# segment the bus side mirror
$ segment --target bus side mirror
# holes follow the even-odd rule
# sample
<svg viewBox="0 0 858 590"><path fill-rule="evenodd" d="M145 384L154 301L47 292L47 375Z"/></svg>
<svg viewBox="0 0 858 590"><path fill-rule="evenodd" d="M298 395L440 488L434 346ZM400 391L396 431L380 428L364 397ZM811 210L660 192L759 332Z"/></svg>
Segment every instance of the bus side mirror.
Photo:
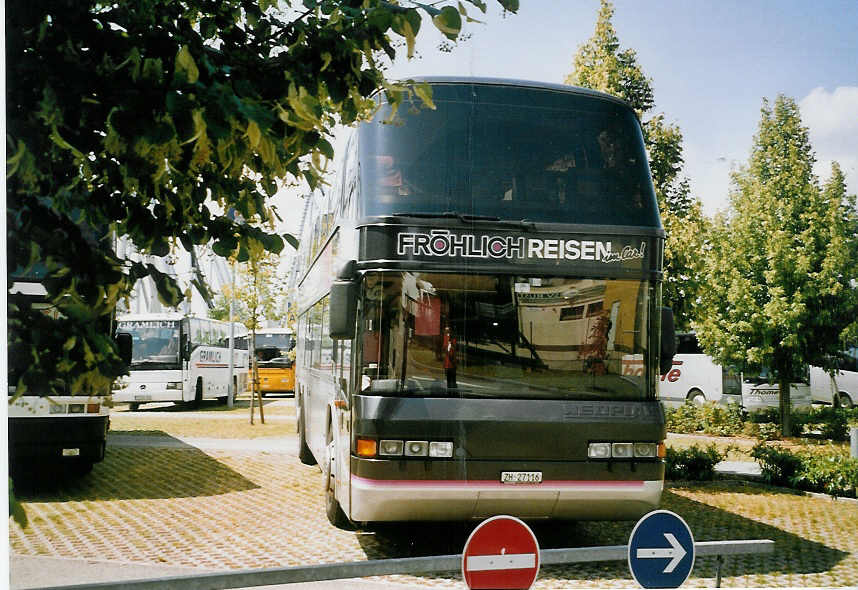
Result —
<svg viewBox="0 0 858 590"><path fill-rule="evenodd" d="M132 356L133 342L132 335L129 333L121 332L116 334L115 338L119 352L120 359L127 366L131 364Z"/></svg>
<svg viewBox="0 0 858 590"><path fill-rule="evenodd" d="M349 340L354 338L356 323L358 291L357 274L355 270L355 261L352 260L345 264L339 273L337 280L331 285L329 308L329 330L330 338L336 340Z"/></svg>
<svg viewBox="0 0 858 590"><path fill-rule="evenodd" d="M329 329L330 337L335 340L349 340L354 338L356 323L356 316L358 285L357 281L336 281L331 285L329 311Z"/></svg>
<svg viewBox="0 0 858 590"><path fill-rule="evenodd" d="M661 307L661 334L660 357L659 369L662 376L666 374L672 369L673 358L676 353L676 338L675 331L674 316L671 308Z"/></svg>

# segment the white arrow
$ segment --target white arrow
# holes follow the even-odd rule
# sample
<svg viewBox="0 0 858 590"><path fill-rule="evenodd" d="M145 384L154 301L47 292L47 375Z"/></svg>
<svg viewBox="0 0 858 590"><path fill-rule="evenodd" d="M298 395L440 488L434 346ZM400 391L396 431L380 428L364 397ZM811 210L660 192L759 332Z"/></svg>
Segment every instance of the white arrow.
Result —
<svg viewBox="0 0 858 590"><path fill-rule="evenodd" d="M665 537L671 546L671 548L649 548L645 549L641 548L637 550L637 558L651 559L656 558L671 559L663 571L663 573L672 573L677 566L686 554L686 551L672 533L664 533Z"/></svg>

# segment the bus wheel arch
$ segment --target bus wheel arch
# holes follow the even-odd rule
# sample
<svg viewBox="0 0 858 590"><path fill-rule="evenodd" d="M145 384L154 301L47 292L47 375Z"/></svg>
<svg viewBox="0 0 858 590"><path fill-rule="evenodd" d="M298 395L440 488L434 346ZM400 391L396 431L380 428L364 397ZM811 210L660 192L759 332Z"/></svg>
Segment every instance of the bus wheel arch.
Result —
<svg viewBox="0 0 858 590"><path fill-rule="evenodd" d="M203 382L202 377L198 377L195 387L195 396L193 402L194 406L197 407L200 405L203 399Z"/></svg>
<svg viewBox="0 0 858 590"><path fill-rule="evenodd" d="M692 388L688 393L686 397L686 402L696 405L702 405L706 400L705 393L704 395L703 391L697 388Z"/></svg>
<svg viewBox="0 0 858 590"><path fill-rule="evenodd" d="M305 415L303 403L303 396L298 395L296 400L297 412L297 427L298 453L298 457L301 462L306 465L315 465L317 461L307 443L306 434Z"/></svg>
<svg viewBox="0 0 858 590"><path fill-rule="evenodd" d="M334 467L336 452L336 446L331 429L332 421L329 413L326 440L327 440L323 470L323 474L325 498L325 505L326 515L331 525L341 529L346 529L350 528L350 523L341 506L336 497L336 470Z"/></svg>
<svg viewBox="0 0 858 590"><path fill-rule="evenodd" d="M842 408L850 409L854 407L854 402L852 398L848 392L841 391L838 395L838 405Z"/></svg>

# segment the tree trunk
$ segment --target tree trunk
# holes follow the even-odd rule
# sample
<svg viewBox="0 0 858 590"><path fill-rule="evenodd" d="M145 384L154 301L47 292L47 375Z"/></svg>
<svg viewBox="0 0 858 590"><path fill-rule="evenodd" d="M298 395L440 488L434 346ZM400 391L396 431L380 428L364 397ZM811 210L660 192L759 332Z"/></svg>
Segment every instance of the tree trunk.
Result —
<svg viewBox="0 0 858 590"><path fill-rule="evenodd" d="M782 435L785 437L791 436L791 420L790 381L782 378L779 383L779 390L780 412L782 431Z"/></svg>

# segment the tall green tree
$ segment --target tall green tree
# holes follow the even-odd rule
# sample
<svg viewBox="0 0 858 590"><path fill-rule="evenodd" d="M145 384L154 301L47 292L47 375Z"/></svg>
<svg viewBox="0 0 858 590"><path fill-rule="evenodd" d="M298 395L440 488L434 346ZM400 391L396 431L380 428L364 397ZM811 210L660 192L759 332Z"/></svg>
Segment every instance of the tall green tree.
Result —
<svg viewBox="0 0 858 590"><path fill-rule="evenodd" d="M705 265L706 290L701 293L701 312L696 323L703 347L721 363L756 369L768 367L779 386L781 422L784 435L790 435L790 384L808 363L829 368L844 330L856 317L855 291L850 284L857 274L853 257L856 237L847 230L848 211L844 202L845 187L835 174L824 191L812 171L815 158L795 100L779 95L772 106L764 100L761 119L747 165L733 174L729 216L721 218L712 237L712 248Z"/></svg>
<svg viewBox="0 0 858 590"><path fill-rule="evenodd" d="M248 261L237 265L234 289L228 285L214 299L215 306L208 314L215 319L225 320L229 318L230 301L233 303L233 319L242 323L250 330L262 328L266 321L279 322L285 318L286 310L286 282L279 270L280 257L257 247L251 250Z"/></svg>
<svg viewBox="0 0 858 590"><path fill-rule="evenodd" d="M692 319L692 309L701 288L699 260L705 234L706 220L698 199L692 197L688 180L683 174L682 135L678 125L665 123L664 114L656 114L643 122L644 137L649 154L651 170L664 226L666 231L664 299L673 307L678 327L688 328ZM631 48L621 50L619 40L611 21L614 13L613 3L602 0L593 36L579 47L573 59L573 70L565 79L565 83L601 91L620 97L628 101L642 119L651 111L654 105L652 82L638 63L636 52Z"/></svg>
<svg viewBox="0 0 858 590"><path fill-rule="evenodd" d="M430 4L392 0L127 0L59 0L52 2L11 1L6 3L7 109L7 232L9 277L40 263L49 297L63 319L53 322L10 306L9 326L26 350L16 361L23 369L18 391L77 381L85 394L123 370L113 344L90 329L128 293L137 279L152 275L165 304L175 305L182 296L174 282L149 264L120 259L80 227L93 229L99 236L126 235L143 254L166 255L175 241L190 251L193 244L211 244L216 253L247 261L251 246L277 253L284 245L284 237L259 228L278 216L271 203L280 182L306 181L311 187L318 185L326 161L333 156L331 133L335 124L347 125L370 115L376 106L371 96L380 88L394 106L411 99L432 107L428 86L406 86L384 79L384 61L395 57L398 40L404 40L409 57L422 24L433 26L455 41L468 17L463 3L444 0ZM236 210L248 222L240 225L223 212ZM517 11L518 0L498 0L505 10ZM487 9L484 0L464 0L482 12ZM27 336L33 325L41 326L38 338Z"/></svg>

